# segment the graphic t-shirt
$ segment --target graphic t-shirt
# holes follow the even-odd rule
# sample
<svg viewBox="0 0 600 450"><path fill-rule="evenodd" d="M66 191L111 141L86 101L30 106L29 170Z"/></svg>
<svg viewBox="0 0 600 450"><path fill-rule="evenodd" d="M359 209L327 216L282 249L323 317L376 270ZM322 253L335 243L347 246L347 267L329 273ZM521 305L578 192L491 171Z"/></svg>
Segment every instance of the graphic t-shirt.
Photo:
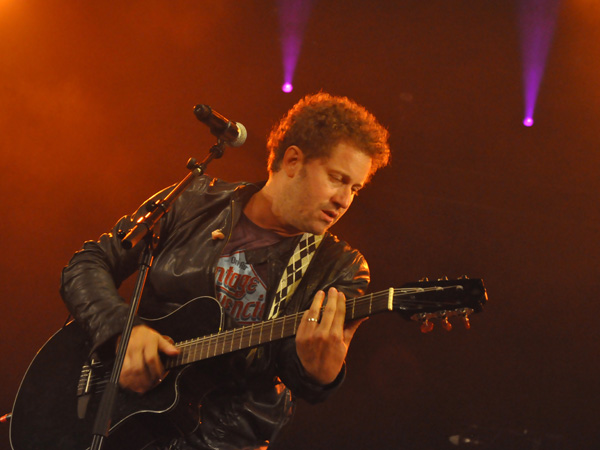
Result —
<svg viewBox="0 0 600 450"><path fill-rule="evenodd" d="M283 237L271 231L259 227L242 214L238 223L217 264L215 275L215 279L217 299L226 313L234 319L240 326L262 321L265 314L266 300L268 285L268 274L267 259L268 251L264 251L266 247L280 242Z"/></svg>

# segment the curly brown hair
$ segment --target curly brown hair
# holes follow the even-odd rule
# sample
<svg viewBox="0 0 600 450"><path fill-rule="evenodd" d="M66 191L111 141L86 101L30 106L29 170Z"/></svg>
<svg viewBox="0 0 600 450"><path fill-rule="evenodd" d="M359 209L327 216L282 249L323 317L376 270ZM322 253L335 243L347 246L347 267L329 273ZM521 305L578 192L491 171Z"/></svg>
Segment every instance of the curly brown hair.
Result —
<svg viewBox="0 0 600 450"><path fill-rule="evenodd" d="M286 149L294 144L302 150L306 159L312 159L322 157L328 157L332 149L340 142L345 142L355 146L364 153L371 157L372 163L369 179L379 168L386 166L389 162L391 157L388 142L389 133L376 119L373 115L364 108L346 97L337 97L321 92L316 94L306 96L293 106L273 129L268 137L267 146L269 152L268 167L269 173L280 171L281 162Z"/></svg>

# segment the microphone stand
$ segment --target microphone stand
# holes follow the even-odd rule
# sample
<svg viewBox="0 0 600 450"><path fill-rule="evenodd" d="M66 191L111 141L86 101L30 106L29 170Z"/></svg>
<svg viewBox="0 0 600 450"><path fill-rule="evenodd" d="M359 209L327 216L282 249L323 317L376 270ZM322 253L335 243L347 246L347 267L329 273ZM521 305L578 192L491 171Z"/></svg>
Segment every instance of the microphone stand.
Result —
<svg viewBox="0 0 600 450"><path fill-rule="evenodd" d="M212 160L221 158L224 153L225 142L219 139L215 145L211 148L209 154L199 165L195 158L190 158L186 166L190 171L164 199L145 205L149 212L138 220L136 224L121 240L121 245L126 249L130 249L142 240L146 243L141 259L138 275L131 299L127 320L122 332L109 382L102 396L92 431L93 436L90 450L100 450L109 432L112 414L119 387L118 383L135 316L138 309L145 282L153 260L153 252L159 239L158 232L155 232L159 221L170 209L175 200L180 196L196 177L203 175L207 166Z"/></svg>

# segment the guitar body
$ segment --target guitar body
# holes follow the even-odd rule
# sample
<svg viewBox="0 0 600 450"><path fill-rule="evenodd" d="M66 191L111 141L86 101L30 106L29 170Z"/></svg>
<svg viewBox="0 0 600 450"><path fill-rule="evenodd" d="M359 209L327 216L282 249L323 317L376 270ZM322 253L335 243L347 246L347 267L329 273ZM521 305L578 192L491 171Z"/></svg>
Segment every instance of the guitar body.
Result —
<svg viewBox="0 0 600 450"><path fill-rule="evenodd" d="M40 350L30 365L18 391L14 405L10 431L10 439L13 450L84 450L90 447L94 422L103 386L93 386L86 402L78 396L78 385L88 379L82 375L82 368L88 362L91 346L85 333L77 323L72 322L52 336ZM120 389L115 404L109 434L102 449L113 450L144 449L161 437L179 435L193 430L198 423L197 408L198 391L192 396L186 387L188 375L211 372L206 370L190 370L190 365L173 369L161 384L144 395L140 395ZM148 325L178 342L218 332L222 326L222 310L217 301L208 296L190 301L172 313L160 319L147 320ZM92 369L95 378L100 377L108 380L112 366L111 360L107 367L96 367ZM212 383L208 376L205 381L194 378L195 384ZM86 411L82 418L78 418L78 408ZM213 387L206 385L205 392ZM203 365L209 362L197 363Z"/></svg>

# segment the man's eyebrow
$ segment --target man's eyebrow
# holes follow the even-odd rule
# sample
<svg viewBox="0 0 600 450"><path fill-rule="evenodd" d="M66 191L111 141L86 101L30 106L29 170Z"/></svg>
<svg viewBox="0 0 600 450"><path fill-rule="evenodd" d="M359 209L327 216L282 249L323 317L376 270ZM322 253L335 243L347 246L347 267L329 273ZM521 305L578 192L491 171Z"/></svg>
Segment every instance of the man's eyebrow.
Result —
<svg viewBox="0 0 600 450"><path fill-rule="evenodd" d="M335 174L340 175L345 183L349 183L351 181L351 177L349 174L342 170L338 169L331 169L330 172ZM352 187L356 187L356 188L360 189L364 188L367 183L366 182L364 183L356 183L352 184Z"/></svg>

